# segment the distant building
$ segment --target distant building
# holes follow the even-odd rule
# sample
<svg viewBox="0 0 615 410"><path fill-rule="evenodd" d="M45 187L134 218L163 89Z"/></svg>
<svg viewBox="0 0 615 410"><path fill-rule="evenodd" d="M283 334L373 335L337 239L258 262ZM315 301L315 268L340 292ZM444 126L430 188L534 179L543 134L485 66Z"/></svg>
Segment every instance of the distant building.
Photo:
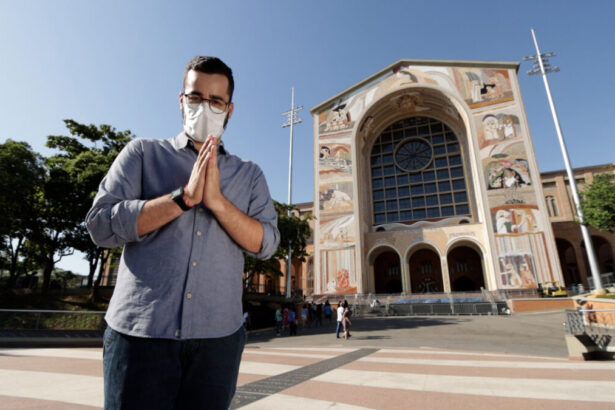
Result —
<svg viewBox="0 0 615 410"><path fill-rule="evenodd" d="M541 173L546 207L553 230L560 263L566 285L581 284L585 287L593 287L585 246L578 223L575 221L577 214L570 190L568 177L564 170ZM590 227L590 232L600 272L603 276L603 281L614 283L613 274L614 270L613 257L615 246L615 234L603 231ZM579 190L583 190L584 185L592 183L595 174L609 174L615 177L615 164L599 165L574 169L574 174Z"/></svg>

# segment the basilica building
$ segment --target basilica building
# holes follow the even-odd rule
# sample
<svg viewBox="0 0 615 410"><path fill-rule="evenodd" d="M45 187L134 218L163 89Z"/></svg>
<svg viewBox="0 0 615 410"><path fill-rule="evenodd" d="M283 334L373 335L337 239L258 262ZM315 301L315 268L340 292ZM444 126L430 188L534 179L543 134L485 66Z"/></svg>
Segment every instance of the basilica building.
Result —
<svg viewBox="0 0 615 410"><path fill-rule="evenodd" d="M415 293L518 289L533 289L540 283L563 280L556 247L517 77L519 62L471 61L400 60L312 108L314 139L315 192L313 210L315 216L312 276L306 293L321 294Z"/></svg>

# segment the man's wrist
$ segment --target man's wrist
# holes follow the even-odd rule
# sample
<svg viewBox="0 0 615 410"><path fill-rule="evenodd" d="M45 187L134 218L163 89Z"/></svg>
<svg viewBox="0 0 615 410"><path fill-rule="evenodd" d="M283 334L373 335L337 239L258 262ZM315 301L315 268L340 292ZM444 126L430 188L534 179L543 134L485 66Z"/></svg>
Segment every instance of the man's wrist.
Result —
<svg viewBox="0 0 615 410"><path fill-rule="evenodd" d="M215 200L209 201L208 200L207 207L213 212L211 213L217 214L223 212L226 208L226 199L221 193Z"/></svg>
<svg viewBox="0 0 615 410"><path fill-rule="evenodd" d="M183 200L186 205L191 208L195 205L190 202L190 199L186 191L186 187L184 187L183 190Z"/></svg>
<svg viewBox="0 0 615 410"><path fill-rule="evenodd" d="M179 187L171 193L171 198L183 211L187 211L191 209L192 207L185 201L186 195L183 187Z"/></svg>

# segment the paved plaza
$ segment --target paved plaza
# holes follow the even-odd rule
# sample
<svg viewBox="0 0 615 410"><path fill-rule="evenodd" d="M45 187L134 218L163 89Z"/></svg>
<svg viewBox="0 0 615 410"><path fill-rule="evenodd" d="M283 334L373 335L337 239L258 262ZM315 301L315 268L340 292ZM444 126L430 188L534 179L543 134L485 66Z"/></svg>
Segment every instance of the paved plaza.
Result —
<svg viewBox="0 0 615 410"><path fill-rule="evenodd" d="M509 316L376 318L355 319L353 336L350 340L335 339L334 324L324 324L322 328L299 329L299 335L276 337L272 331L251 332L243 357L233 408L252 409L488 409L615 409L615 361L585 362L567 360L562 311ZM100 348L64 348L0 348L0 409L88 409L103 408L102 353Z"/></svg>

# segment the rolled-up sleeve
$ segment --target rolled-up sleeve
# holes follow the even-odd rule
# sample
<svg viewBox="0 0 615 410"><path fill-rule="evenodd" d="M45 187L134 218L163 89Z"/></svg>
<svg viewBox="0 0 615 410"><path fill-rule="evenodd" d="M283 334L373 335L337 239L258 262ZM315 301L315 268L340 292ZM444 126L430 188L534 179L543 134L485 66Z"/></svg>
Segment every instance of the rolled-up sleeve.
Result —
<svg viewBox="0 0 615 410"><path fill-rule="evenodd" d="M104 179L100 183L99 189L92 206L86 217L86 226L94 243L99 246L111 248L140 240L137 230L137 218L146 201L141 199L142 161L143 156L140 142L134 139L122 150L113 163Z"/></svg>
<svg viewBox="0 0 615 410"><path fill-rule="evenodd" d="M277 213L273 204L263 172L257 166L257 171L252 182L251 194L248 215L262 223L263 229L263 237L260 251L257 253L245 252L249 255L258 259L265 260L271 258L275 252L280 242L280 235L277 224L278 218Z"/></svg>

